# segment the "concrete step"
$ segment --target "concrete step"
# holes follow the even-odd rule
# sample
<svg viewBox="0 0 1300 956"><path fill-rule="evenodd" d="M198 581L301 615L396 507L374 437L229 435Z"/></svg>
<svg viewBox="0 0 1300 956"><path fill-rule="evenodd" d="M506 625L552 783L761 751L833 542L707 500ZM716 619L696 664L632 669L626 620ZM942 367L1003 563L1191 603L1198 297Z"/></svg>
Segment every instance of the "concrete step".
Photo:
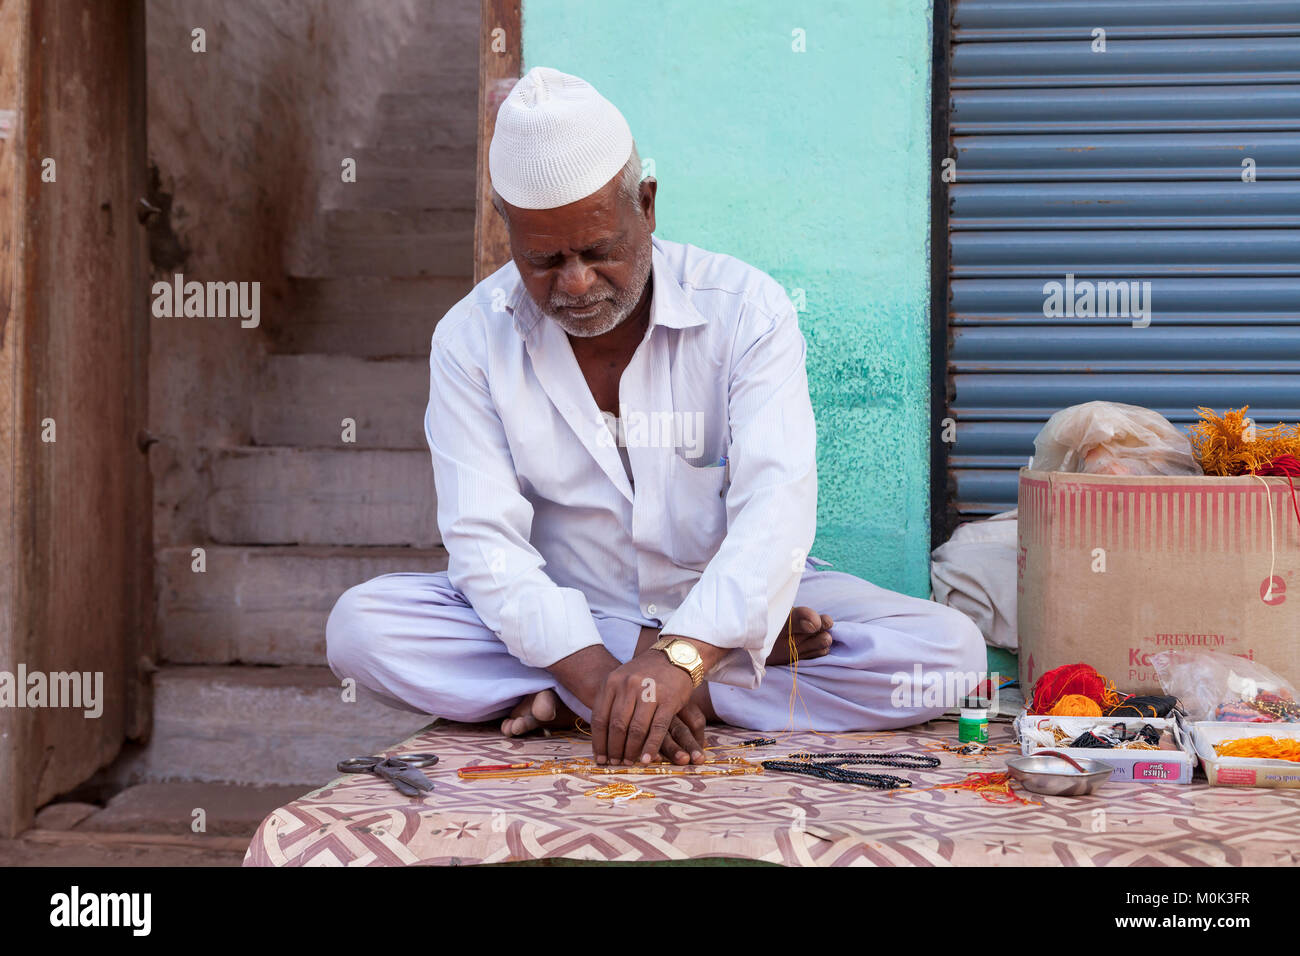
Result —
<svg viewBox="0 0 1300 956"><path fill-rule="evenodd" d="M397 69L393 78L376 100L376 113L381 125L390 118L420 117L432 122L445 122L449 120L448 107L452 108L458 116L460 108L467 105L477 110L478 86L477 50L473 64L464 63L465 53L451 61L446 56L430 55L418 61L405 54L404 49L397 54Z"/></svg>
<svg viewBox="0 0 1300 956"><path fill-rule="evenodd" d="M333 353L365 358L396 356L421 356L427 361L434 324L473 288L472 271L459 276L390 278L370 277L324 278L299 278L291 280L285 307L275 317L265 316L262 324L275 351L283 353Z"/></svg>
<svg viewBox="0 0 1300 956"><path fill-rule="evenodd" d="M414 122L426 125L450 126L458 122L463 122L477 130L477 113L478 79L477 70L444 69L431 66L415 72L406 72L412 83L420 84L408 90L394 90L380 94L376 103L377 130L383 131L392 123L404 124Z"/></svg>
<svg viewBox="0 0 1300 956"><path fill-rule="evenodd" d="M319 665L325 662L325 623L336 600L347 588L388 572L436 572L448 568L445 549L309 547L210 547L205 548L205 571L195 572L192 548L168 548L160 550L157 561L158 597L157 621L159 656L169 663L296 665Z"/></svg>
<svg viewBox="0 0 1300 956"><path fill-rule="evenodd" d="M463 147L477 143L478 117L477 73L464 70L464 84L443 88L436 86L413 92L395 92L381 94L376 104L376 116L371 138L375 146L383 147Z"/></svg>
<svg viewBox="0 0 1300 956"><path fill-rule="evenodd" d="M308 792L300 786L275 786L267 787L222 783L172 782L139 784L121 791L68 830L83 833L135 833L180 835L203 834L210 837L241 837L249 841L263 820L274 811ZM61 806L54 804L43 809L36 823L41 826L41 818ZM47 824L46 829L58 829Z"/></svg>
<svg viewBox="0 0 1300 956"><path fill-rule="evenodd" d="M461 276L473 273L474 209L358 209L336 208L323 211L318 223L297 241L287 257L287 270L290 275L313 277L338 276Z"/></svg>
<svg viewBox="0 0 1300 956"><path fill-rule="evenodd" d="M259 377L258 400L254 405L251 432L253 445L338 448L426 449L423 420L431 383L427 357L371 359L340 355L272 355L264 359ZM354 420L354 444L344 444L342 421L347 418Z"/></svg>
<svg viewBox="0 0 1300 956"><path fill-rule="evenodd" d="M433 16L422 16L404 39L394 59L398 65L425 66L432 64L443 66L471 63L477 68L479 17L478 3L473 0L452 0L460 9L437 9ZM466 47L475 55L471 61L467 59Z"/></svg>
<svg viewBox="0 0 1300 956"><path fill-rule="evenodd" d="M477 80L479 69L479 42L477 12L473 22L445 22L424 27L399 48L394 58L389 88L416 91L437 89L429 81L454 69Z"/></svg>
<svg viewBox="0 0 1300 956"><path fill-rule="evenodd" d="M477 78L479 67L477 25L468 30L445 30L440 34L416 44L405 45L399 50L395 59L396 67L388 86L392 90L422 91L435 89L435 84L447 71L458 70Z"/></svg>
<svg viewBox="0 0 1300 956"><path fill-rule="evenodd" d="M207 504L207 532L218 544L397 546L430 548L439 543L432 470L428 451L411 450L259 448L249 447L208 450L211 488Z"/></svg>
<svg viewBox="0 0 1300 956"><path fill-rule="evenodd" d="M246 854L247 840L240 838L195 836L184 837L150 834L124 834L32 829L11 840L0 840L0 866L93 868L116 867L187 867L209 869L216 867L240 867Z"/></svg>
<svg viewBox="0 0 1300 956"><path fill-rule="evenodd" d="M431 42L441 36L451 35L460 38L468 31L472 39L477 30L479 22L479 4L474 0L423 0L419 18L412 30L413 37Z"/></svg>
<svg viewBox="0 0 1300 956"><path fill-rule="evenodd" d="M357 149L353 156L357 160L358 182L362 179L367 170L384 170L410 178L422 176L476 174L477 150L474 146L421 148L415 147L400 147L382 148L366 146Z"/></svg>
<svg viewBox="0 0 1300 956"><path fill-rule="evenodd" d="M397 237L405 241L438 241L473 240L475 213L472 207L455 209L436 209L328 208L319 211L323 238L330 239L384 240Z"/></svg>
<svg viewBox="0 0 1300 956"><path fill-rule="evenodd" d="M383 209L474 210L476 200L476 149L472 146L451 148L427 148L395 147L384 149L367 147L353 150L350 155L356 160L356 181L351 183L331 183L329 197L330 205L348 209ZM338 167L332 167L321 174L338 178Z"/></svg>
<svg viewBox="0 0 1300 956"><path fill-rule="evenodd" d="M432 721L431 717L389 708L360 691L356 701L345 701L340 681L325 667L168 666L154 674L155 697L153 734L148 745L121 758L111 770L115 778L127 784L182 780L318 788L338 776L335 764L348 756L373 753L397 743Z"/></svg>

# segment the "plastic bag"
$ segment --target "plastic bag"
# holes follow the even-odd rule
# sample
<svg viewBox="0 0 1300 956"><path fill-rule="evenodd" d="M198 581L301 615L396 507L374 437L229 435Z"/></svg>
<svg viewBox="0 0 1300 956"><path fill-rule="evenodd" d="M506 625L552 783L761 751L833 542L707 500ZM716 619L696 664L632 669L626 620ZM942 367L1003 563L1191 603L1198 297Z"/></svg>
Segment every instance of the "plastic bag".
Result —
<svg viewBox="0 0 1300 956"><path fill-rule="evenodd" d="M1157 412L1142 407L1112 402L1094 401L1062 409L1051 417L1036 437L1032 467L1037 470L1109 475L1201 475L1203 471L1193 456L1188 437Z"/></svg>
<svg viewBox="0 0 1300 956"><path fill-rule="evenodd" d="M1214 651L1197 649L1165 651L1151 656L1157 676L1166 692L1180 699L1188 716L1195 720L1266 722L1300 721L1300 709L1294 686L1267 667L1252 660Z"/></svg>

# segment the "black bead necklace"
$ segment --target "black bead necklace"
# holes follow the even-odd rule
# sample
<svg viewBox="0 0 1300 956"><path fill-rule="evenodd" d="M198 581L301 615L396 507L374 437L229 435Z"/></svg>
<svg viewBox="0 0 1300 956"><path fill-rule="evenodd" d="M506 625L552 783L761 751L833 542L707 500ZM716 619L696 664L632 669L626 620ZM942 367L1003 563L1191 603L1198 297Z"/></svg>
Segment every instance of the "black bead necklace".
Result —
<svg viewBox="0 0 1300 956"><path fill-rule="evenodd" d="M934 756L900 753L869 754L854 752L815 753L801 752L790 754L787 758L762 761L761 766L766 770L800 774L834 782L850 783L884 790L911 787L911 781L893 775L872 773L845 769L846 765L865 764L904 769L932 769L940 766L940 760Z"/></svg>

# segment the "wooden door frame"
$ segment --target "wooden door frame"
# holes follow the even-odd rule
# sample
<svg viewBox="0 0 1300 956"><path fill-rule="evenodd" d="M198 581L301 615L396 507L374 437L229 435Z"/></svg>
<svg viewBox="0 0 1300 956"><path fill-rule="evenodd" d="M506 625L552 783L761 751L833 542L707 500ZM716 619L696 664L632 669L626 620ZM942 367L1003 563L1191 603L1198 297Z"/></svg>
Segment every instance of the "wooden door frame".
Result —
<svg viewBox="0 0 1300 956"><path fill-rule="evenodd" d="M13 836L30 826L39 805L77 785L116 757L124 738L147 736L152 703L147 676L153 645L152 524L148 462L139 441L147 420L148 307L147 239L136 213L146 183L144 1L124 0L46 3L41 0L0 0L0 110L12 110L17 120L0 144L0 664L12 689L18 672L102 674L98 716L86 716L86 708L0 706L0 836Z"/></svg>
<svg viewBox="0 0 1300 956"><path fill-rule="evenodd" d="M522 29L521 0L480 0L479 80L478 85L477 194L475 227L474 282L478 282L506 263L511 257L507 231L491 200L492 192L488 167L488 151L499 106L522 72Z"/></svg>

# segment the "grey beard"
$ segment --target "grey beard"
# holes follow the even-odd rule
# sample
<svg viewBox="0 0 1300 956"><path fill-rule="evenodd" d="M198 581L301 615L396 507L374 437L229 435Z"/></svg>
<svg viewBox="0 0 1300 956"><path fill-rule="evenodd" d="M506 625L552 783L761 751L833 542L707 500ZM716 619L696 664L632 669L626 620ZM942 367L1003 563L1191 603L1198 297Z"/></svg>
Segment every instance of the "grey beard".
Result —
<svg viewBox="0 0 1300 956"><path fill-rule="evenodd" d="M636 306L650 276L652 263L652 245L648 240L635 258L633 277L625 291L614 297L606 314L584 322L578 322L562 315L543 310L543 314L557 324L568 334L575 337L593 337L607 333L627 320Z"/></svg>

